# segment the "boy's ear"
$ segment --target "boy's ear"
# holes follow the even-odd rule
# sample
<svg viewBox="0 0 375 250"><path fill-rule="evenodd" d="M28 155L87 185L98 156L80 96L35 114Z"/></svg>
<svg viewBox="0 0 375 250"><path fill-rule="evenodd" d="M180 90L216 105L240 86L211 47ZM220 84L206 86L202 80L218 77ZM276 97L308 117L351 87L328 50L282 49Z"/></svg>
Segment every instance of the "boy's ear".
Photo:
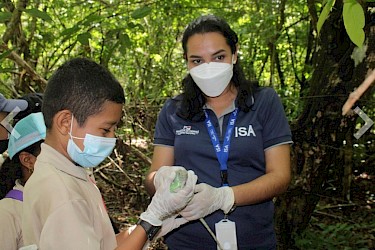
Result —
<svg viewBox="0 0 375 250"><path fill-rule="evenodd" d="M57 130L58 131L63 135L67 135L69 133L71 125L72 118L72 114L71 111L67 110L62 110L57 113L56 114L53 119L53 123Z"/></svg>

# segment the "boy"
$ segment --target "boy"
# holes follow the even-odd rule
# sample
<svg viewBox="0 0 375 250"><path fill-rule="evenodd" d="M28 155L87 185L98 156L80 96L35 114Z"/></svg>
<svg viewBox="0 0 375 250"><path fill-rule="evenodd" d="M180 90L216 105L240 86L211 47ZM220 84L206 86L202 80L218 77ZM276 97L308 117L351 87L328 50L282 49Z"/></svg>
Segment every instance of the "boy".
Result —
<svg viewBox="0 0 375 250"><path fill-rule="evenodd" d="M141 249L146 241L152 239L161 227L163 219L168 217L185 206L193 194L195 183L197 179L193 172L189 171L187 183L183 189L174 194L169 191L169 186L175 175L173 171L168 177L163 179L163 184L153 198L146 212L142 213L140 223L129 236L126 231L115 236L99 191L82 167L94 167L100 164L112 151L116 143L115 134L115 129L122 116L122 107L125 101L123 90L121 86L111 73L101 66L87 59L81 58L76 58L62 65L54 74L49 81L45 92L42 110L47 130L45 142L41 146L41 153L36 161L34 173L25 186L24 195L23 234L25 245L35 245L40 249L77 249L81 250L102 249Z"/></svg>

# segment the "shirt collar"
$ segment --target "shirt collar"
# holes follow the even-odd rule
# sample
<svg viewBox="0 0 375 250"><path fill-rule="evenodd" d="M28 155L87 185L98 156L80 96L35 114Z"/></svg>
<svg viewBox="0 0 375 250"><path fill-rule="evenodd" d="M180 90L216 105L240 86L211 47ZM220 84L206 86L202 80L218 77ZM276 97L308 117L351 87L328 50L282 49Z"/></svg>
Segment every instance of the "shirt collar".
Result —
<svg viewBox="0 0 375 250"><path fill-rule="evenodd" d="M22 184L21 185L21 181L22 180L18 179L15 181L15 185L13 189L14 189L18 190L23 191L23 187L24 188Z"/></svg>
<svg viewBox="0 0 375 250"><path fill-rule="evenodd" d="M231 105L226 108L219 118L225 116L225 115L230 113L234 111L236 107L236 101L234 100ZM212 108L207 102L205 105L204 103L203 109L208 109L212 110Z"/></svg>
<svg viewBox="0 0 375 250"><path fill-rule="evenodd" d="M223 113L222 116L223 116L230 113L234 111L237 106L238 108L238 94L236 98L233 102L232 105L227 108ZM246 102L249 107L253 105L255 100L253 95L251 95L250 98L247 98ZM212 110L212 107L207 103L203 105L203 109L208 109Z"/></svg>
<svg viewBox="0 0 375 250"><path fill-rule="evenodd" d="M38 161L44 162L48 163L53 166L57 169L65 173L77 178L87 181L87 175L85 169L81 167L76 165L59 152L50 146L42 142L41 147L41 152L38 157Z"/></svg>

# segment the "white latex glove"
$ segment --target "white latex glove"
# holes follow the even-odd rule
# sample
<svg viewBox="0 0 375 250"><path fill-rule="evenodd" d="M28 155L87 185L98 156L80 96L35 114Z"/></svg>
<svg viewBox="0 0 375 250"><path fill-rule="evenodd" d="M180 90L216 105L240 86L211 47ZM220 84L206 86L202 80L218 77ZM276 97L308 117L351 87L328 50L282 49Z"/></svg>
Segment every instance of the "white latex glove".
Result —
<svg viewBox="0 0 375 250"><path fill-rule="evenodd" d="M204 217L210 214L219 209L223 210L224 213L228 213L233 206L234 202L234 194L232 188L228 187L224 187L216 188L204 183L196 185L195 189L195 193L192 199L184 209L180 213L184 218L190 221L199 219Z"/></svg>
<svg viewBox="0 0 375 250"><path fill-rule="evenodd" d="M171 215L176 213L183 209L191 199L194 194L195 185L197 180L197 177L193 171L189 170L188 173L188 177L185 186L177 192L170 192L170 186L176 174L175 172L172 172L164 178L165 185L161 185L157 190L150 203L146 211L141 214L140 218L146 221L155 226L161 226L163 220Z"/></svg>
<svg viewBox="0 0 375 250"><path fill-rule="evenodd" d="M157 233L156 238L159 238L167 234L173 230L188 222L188 220L182 217L178 218L177 219L178 214L176 214L172 216L165 219L162 223L162 227L158 234Z"/></svg>
<svg viewBox="0 0 375 250"><path fill-rule="evenodd" d="M172 172L176 172L179 170L187 171L184 167L180 166L163 166L157 170L154 177L154 181L155 190L157 190L160 186L165 185L170 185L170 183L167 183L166 178L171 175Z"/></svg>

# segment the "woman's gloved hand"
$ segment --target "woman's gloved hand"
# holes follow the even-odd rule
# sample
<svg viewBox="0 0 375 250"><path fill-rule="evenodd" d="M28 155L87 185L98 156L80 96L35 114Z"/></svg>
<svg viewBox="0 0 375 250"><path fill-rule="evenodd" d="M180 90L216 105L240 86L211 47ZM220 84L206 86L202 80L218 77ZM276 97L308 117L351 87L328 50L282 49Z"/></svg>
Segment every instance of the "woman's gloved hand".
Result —
<svg viewBox="0 0 375 250"><path fill-rule="evenodd" d="M158 234L157 233L156 238L158 238L162 237L170 232L175 229L188 222L189 222L188 220L182 217L177 217L180 215L176 214L169 217L162 221L162 227Z"/></svg>
<svg viewBox="0 0 375 250"><path fill-rule="evenodd" d="M176 172L173 171L168 174L165 174L161 185L158 187L154 196L146 211L141 214L140 218L146 221L155 226L161 226L164 219L172 215L177 213L184 208L191 199L194 193L195 185L198 178L192 170L187 171L188 176L186 181L186 185L176 192L170 192L170 186L172 182L176 175Z"/></svg>
<svg viewBox="0 0 375 250"><path fill-rule="evenodd" d="M216 188L204 183L196 185L195 189L195 193L192 199L184 209L180 213L184 218L190 221L199 219L204 217L210 214L219 209L223 210L224 213L228 213L234 204L234 194L232 188L228 187L224 187Z"/></svg>
<svg viewBox="0 0 375 250"><path fill-rule="evenodd" d="M184 167L180 166L163 166L157 170L154 177L154 182L155 190L156 190L163 185L171 186L169 185L171 184L167 181L167 177L171 175L172 172L183 171L187 171Z"/></svg>

